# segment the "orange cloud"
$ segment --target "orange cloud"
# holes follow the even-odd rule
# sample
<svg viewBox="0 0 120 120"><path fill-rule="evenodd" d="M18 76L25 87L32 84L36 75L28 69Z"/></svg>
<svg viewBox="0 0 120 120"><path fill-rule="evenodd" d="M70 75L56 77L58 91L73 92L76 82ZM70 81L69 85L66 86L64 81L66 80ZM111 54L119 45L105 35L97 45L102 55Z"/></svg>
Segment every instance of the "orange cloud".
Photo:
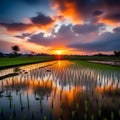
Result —
<svg viewBox="0 0 120 120"><path fill-rule="evenodd" d="M60 16L61 14L64 18L68 18L71 19L73 23L78 23L79 24L83 23L82 19L80 19L80 14L78 14L78 13L75 6L76 6L75 2L73 1L69 2L71 1L65 0L53 0L52 5L52 9L55 9L59 11L57 11Z"/></svg>
<svg viewBox="0 0 120 120"><path fill-rule="evenodd" d="M118 27L116 26L120 25L120 23L119 23L114 20L109 19L105 18L107 19L103 18L101 18L97 21L100 23L103 23L107 25L113 26L114 27Z"/></svg>

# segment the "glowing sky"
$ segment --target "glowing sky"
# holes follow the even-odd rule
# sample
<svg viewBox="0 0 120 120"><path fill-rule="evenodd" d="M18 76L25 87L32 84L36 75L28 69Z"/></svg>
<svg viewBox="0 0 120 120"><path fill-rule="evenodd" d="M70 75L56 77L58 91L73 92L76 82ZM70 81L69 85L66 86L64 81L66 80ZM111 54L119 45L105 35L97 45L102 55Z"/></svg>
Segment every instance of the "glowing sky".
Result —
<svg viewBox="0 0 120 120"><path fill-rule="evenodd" d="M58 51L62 54L91 54L100 52L105 53L110 53L115 50L120 50L120 0L0 0L0 52L11 52L11 46L16 45L20 45L21 51L19 52L29 53L33 51L37 53L48 53L52 54Z"/></svg>

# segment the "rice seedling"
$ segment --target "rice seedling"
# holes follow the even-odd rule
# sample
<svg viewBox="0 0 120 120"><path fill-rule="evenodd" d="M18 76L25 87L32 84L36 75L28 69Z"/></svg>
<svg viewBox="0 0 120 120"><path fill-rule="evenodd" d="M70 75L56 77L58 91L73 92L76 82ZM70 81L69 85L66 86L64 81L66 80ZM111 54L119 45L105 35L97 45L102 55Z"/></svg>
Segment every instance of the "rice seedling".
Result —
<svg viewBox="0 0 120 120"><path fill-rule="evenodd" d="M19 94L19 95L21 108L21 111L23 111L24 107L23 106L22 95L21 96L22 93Z"/></svg>
<svg viewBox="0 0 120 120"><path fill-rule="evenodd" d="M79 108L79 104L77 102L76 104L76 110L80 109Z"/></svg>
<svg viewBox="0 0 120 120"><path fill-rule="evenodd" d="M26 120L26 115L24 114L23 116L23 120Z"/></svg>
<svg viewBox="0 0 120 120"><path fill-rule="evenodd" d="M44 116L43 120L47 120L47 118L48 117Z"/></svg>
<svg viewBox="0 0 120 120"><path fill-rule="evenodd" d="M13 114L15 118L16 115L16 105L14 103L13 110Z"/></svg>
<svg viewBox="0 0 120 120"><path fill-rule="evenodd" d="M63 110L61 106L60 108L60 116L62 116L63 112Z"/></svg>
<svg viewBox="0 0 120 120"><path fill-rule="evenodd" d="M115 113L111 112L111 120L114 120L114 114Z"/></svg>
<svg viewBox="0 0 120 120"><path fill-rule="evenodd" d="M32 116L32 119L34 119L34 109L32 109L32 114L31 112Z"/></svg>
<svg viewBox="0 0 120 120"><path fill-rule="evenodd" d="M118 98L119 92L115 92L114 88L115 89L119 90L119 72L113 71L108 71L104 70L96 69L97 65L94 65L95 69L88 66L84 67L84 63L80 64L75 64L71 62L65 62L61 61L61 63L55 64L50 64L46 63L39 65L32 65L20 70L22 71L19 76L8 78L10 79L4 79L4 82L0 80L0 95L3 96L6 92L9 102L5 105L8 106L10 102L13 113L12 119L16 120L18 117L17 111L22 118L20 119L26 120L30 119L28 115L28 119L26 117L29 113L32 120L33 119L41 119L46 120L48 115L50 115L48 119L52 120L59 119L57 120L67 119L71 119L75 120L79 118L80 119L89 120L105 119L109 119L113 120L120 115L120 109L116 114L115 110L119 108L120 103L120 99ZM0 110L0 119L2 119L5 114L7 110L2 108L6 108L4 104L3 105ZM109 107L112 111L108 117L102 110L107 110ZM1 97L0 100L4 101L4 97ZM8 120L11 113L9 111ZM35 113L40 113L40 115ZM25 112L20 112L23 111Z"/></svg>
<svg viewBox="0 0 120 120"><path fill-rule="evenodd" d="M88 114L84 113L84 119L87 120L87 115Z"/></svg>
<svg viewBox="0 0 120 120"><path fill-rule="evenodd" d="M2 118L4 115L4 107L1 107L0 112Z"/></svg>
<svg viewBox="0 0 120 120"><path fill-rule="evenodd" d="M120 118L120 108L118 111L119 116Z"/></svg>
<svg viewBox="0 0 120 120"><path fill-rule="evenodd" d="M29 101L28 91L27 93L27 103L28 105L27 106L29 111L30 105L30 99Z"/></svg>
<svg viewBox="0 0 120 120"><path fill-rule="evenodd" d="M72 110L72 119L74 120L75 118L75 112L76 111Z"/></svg>
<svg viewBox="0 0 120 120"><path fill-rule="evenodd" d="M91 115L91 120L95 120L94 114Z"/></svg>
<svg viewBox="0 0 120 120"><path fill-rule="evenodd" d="M98 112L98 116L101 117L101 109L99 108Z"/></svg>
<svg viewBox="0 0 120 120"><path fill-rule="evenodd" d="M12 115L10 115L9 120L13 120Z"/></svg>

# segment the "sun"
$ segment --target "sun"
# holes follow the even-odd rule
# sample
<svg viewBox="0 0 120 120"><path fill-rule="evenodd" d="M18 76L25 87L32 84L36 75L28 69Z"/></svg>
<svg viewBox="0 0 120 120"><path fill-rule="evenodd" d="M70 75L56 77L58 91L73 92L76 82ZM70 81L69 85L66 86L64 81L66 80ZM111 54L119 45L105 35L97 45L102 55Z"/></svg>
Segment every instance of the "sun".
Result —
<svg viewBox="0 0 120 120"><path fill-rule="evenodd" d="M57 55L61 55L62 54L62 50L57 50L56 53Z"/></svg>
<svg viewBox="0 0 120 120"><path fill-rule="evenodd" d="M64 52L61 50L57 50L54 52L58 55L60 55Z"/></svg>

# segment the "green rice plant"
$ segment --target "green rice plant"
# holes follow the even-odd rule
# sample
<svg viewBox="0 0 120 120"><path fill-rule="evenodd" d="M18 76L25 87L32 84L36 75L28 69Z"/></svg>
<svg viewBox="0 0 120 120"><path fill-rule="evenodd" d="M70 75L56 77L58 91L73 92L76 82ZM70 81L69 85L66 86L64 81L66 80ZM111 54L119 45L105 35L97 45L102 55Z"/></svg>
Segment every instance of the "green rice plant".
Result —
<svg viewBox="0 0 120 120"><path fill-rule="evenodd" d="M54 108L50 107L50 113L52 113L53 109Z"/></svg>
<svg viewBox="0 0 120 120"><path fill-rule="evenodd" d="M60 116L58 120L61 120Z"/></svg>
<svg viewBox="0 0 120 120"><path fill-rule="evenodd" d="M99 108L98 112L98 116L101 117L101 109Z"/></svg>
<svg viewBox="0 0 120 120"><path fill-rule="evenodd" d="M8 96L8 98L10 102L10 109L12 106L11 107L12 102L12 98L11 91Z"/></svg>
<svg viewBox="0 0 120 120"><path fill-rule="evenodd" d="M105 120L107 120L107 118L102 119Z"/></svg>
<svg viewBox="0 0 120 120"><path fill-rule="evenodd" d="M61 89L60 94L60 102L62 99L62 93L63 91Z"/></svg>
<svg viewBox="0 0 120 120"><path fill-rule="evenodd" d="M98 103L99 108L101 108L101 102Z"/></svg>
<svg viewBox="0 0 120 120"><path fill-rule="evenodd" d="M85 112L89 111L88 110L88 106L85 106Z"/></svg>
<svg viewBox="0 0 120 120"><path fill-rule="evenodd" d="M47 120L47 118L48 117L44 116L43 120Z"/></svg>
<svg viewBox="0 0 120 120"><path fill-rule="evenodd" d="M54 94L54 98L56 96L56 92L57 88L55 88Z"/></svg>
<svg viewBox="0 0 120 120"><path fill-rule="evenodd" d="M87 115L88 114L84 113L84 119L87 120Z"/></svg>
<svg viewBox="0 0 120 120"><path fill-rule="evenodd" d="M42 95L40 98L40 106L42 103Z"/></svg>
<svg viewBox="0 0 120 120"><path fill-rule="evenodd" d="M115 113L111 112L111 120L114 120L114 114Z"/></svg>
<svg viewBox="0 0 120 120"><path fill-rule="evenodd" d="M60 107L60 117L62 115L63 111L62 107Z"/></svg>
<svg viewBox="0 0 120 120"><path fill-rule="evenodd" d="M91 116L91 120L95 120L94 115L93 113Z"/></svg>
<svg viewBox="0 0 120 120"><path fill-rule="evenodd" d="M5 116L4 115L4 107L1 107L1 117Z"/></svg>
<svg viewBox="0 0 120 120"><path fill-rule="evenodd" d="M93 100L91 95L90 98L90 103L92 103L92 99Z"/></svg>
<svg viewBox="0 0 120 120"><path fill-rule="evenodd" d="M118 113L120 117L120 108L118 112Z"/></svg>
<svg viewBox="0 0 120 120"><path fill-rule="evenodd" d="M26 115L24 114L23 116L23 120L26 120Z"/></svg>
<svg viewBox="0 0 120 120"><path fill-rule="evenodd" d="M32 109L32 119L34 119L34 109Z"/></svg>
<svg viewBox="0 0 120 120"><path fill-rule="evenodd" d="M29 97L27 92L27 99L28 109L29 111L30 102Z"/></svg>
<svg viewBox="0 0 120 120"><path fill-rule="evenodd" d="M76 110L80 109L79 108L79 104L77 102L76 104Z"/></svg>
<svg viewBox="0 0 120 120"><path fill-rule="evenodd" d="M16 107L15 103L13 107L14 111L14 118L16 115L16 110L15 112Z"/></svg>
<svg viewBox="0 0 120 120"><path fill-rule="evenodd" d="M53 107L54 103L53 105L54 101L52 97L51 106L52 109Z"/></svg>
<svg viewBox="0 0 120 120"><path fill-rule="evenodd" d="M20 98L20 99L21 111L23 110L23 105L21 93L19 94Z"/></svg>
<svg viewBox="0 0 120 120"><path fill-rule="evenodd" d="M120 103L120 97L119 99L119 105Z"/></svg>
<svg viewBox="0 0 120 120"><path fill-rule="evenodd" d="M89 111L88 110L88 102L89 101L85 100L85 104L84 109L85 107L85 112Z"/></svg>
<svg viewBox="0 0 120 120"><path fill-rule="evenodd" d="M40 102L40 110L42 110L42 102Z"/></svg>
<svg viewBox="0 0 120 120"><path fill-rule="evenodd" d="M12 115L10 115L9 120L13 120Z"/></svg>
<svg viewBox="0 0 120 120"><path fill-rule="evenodd" d="M72 113L72 117L74 120L75 116L75 111L73 109Z"/></svg>

